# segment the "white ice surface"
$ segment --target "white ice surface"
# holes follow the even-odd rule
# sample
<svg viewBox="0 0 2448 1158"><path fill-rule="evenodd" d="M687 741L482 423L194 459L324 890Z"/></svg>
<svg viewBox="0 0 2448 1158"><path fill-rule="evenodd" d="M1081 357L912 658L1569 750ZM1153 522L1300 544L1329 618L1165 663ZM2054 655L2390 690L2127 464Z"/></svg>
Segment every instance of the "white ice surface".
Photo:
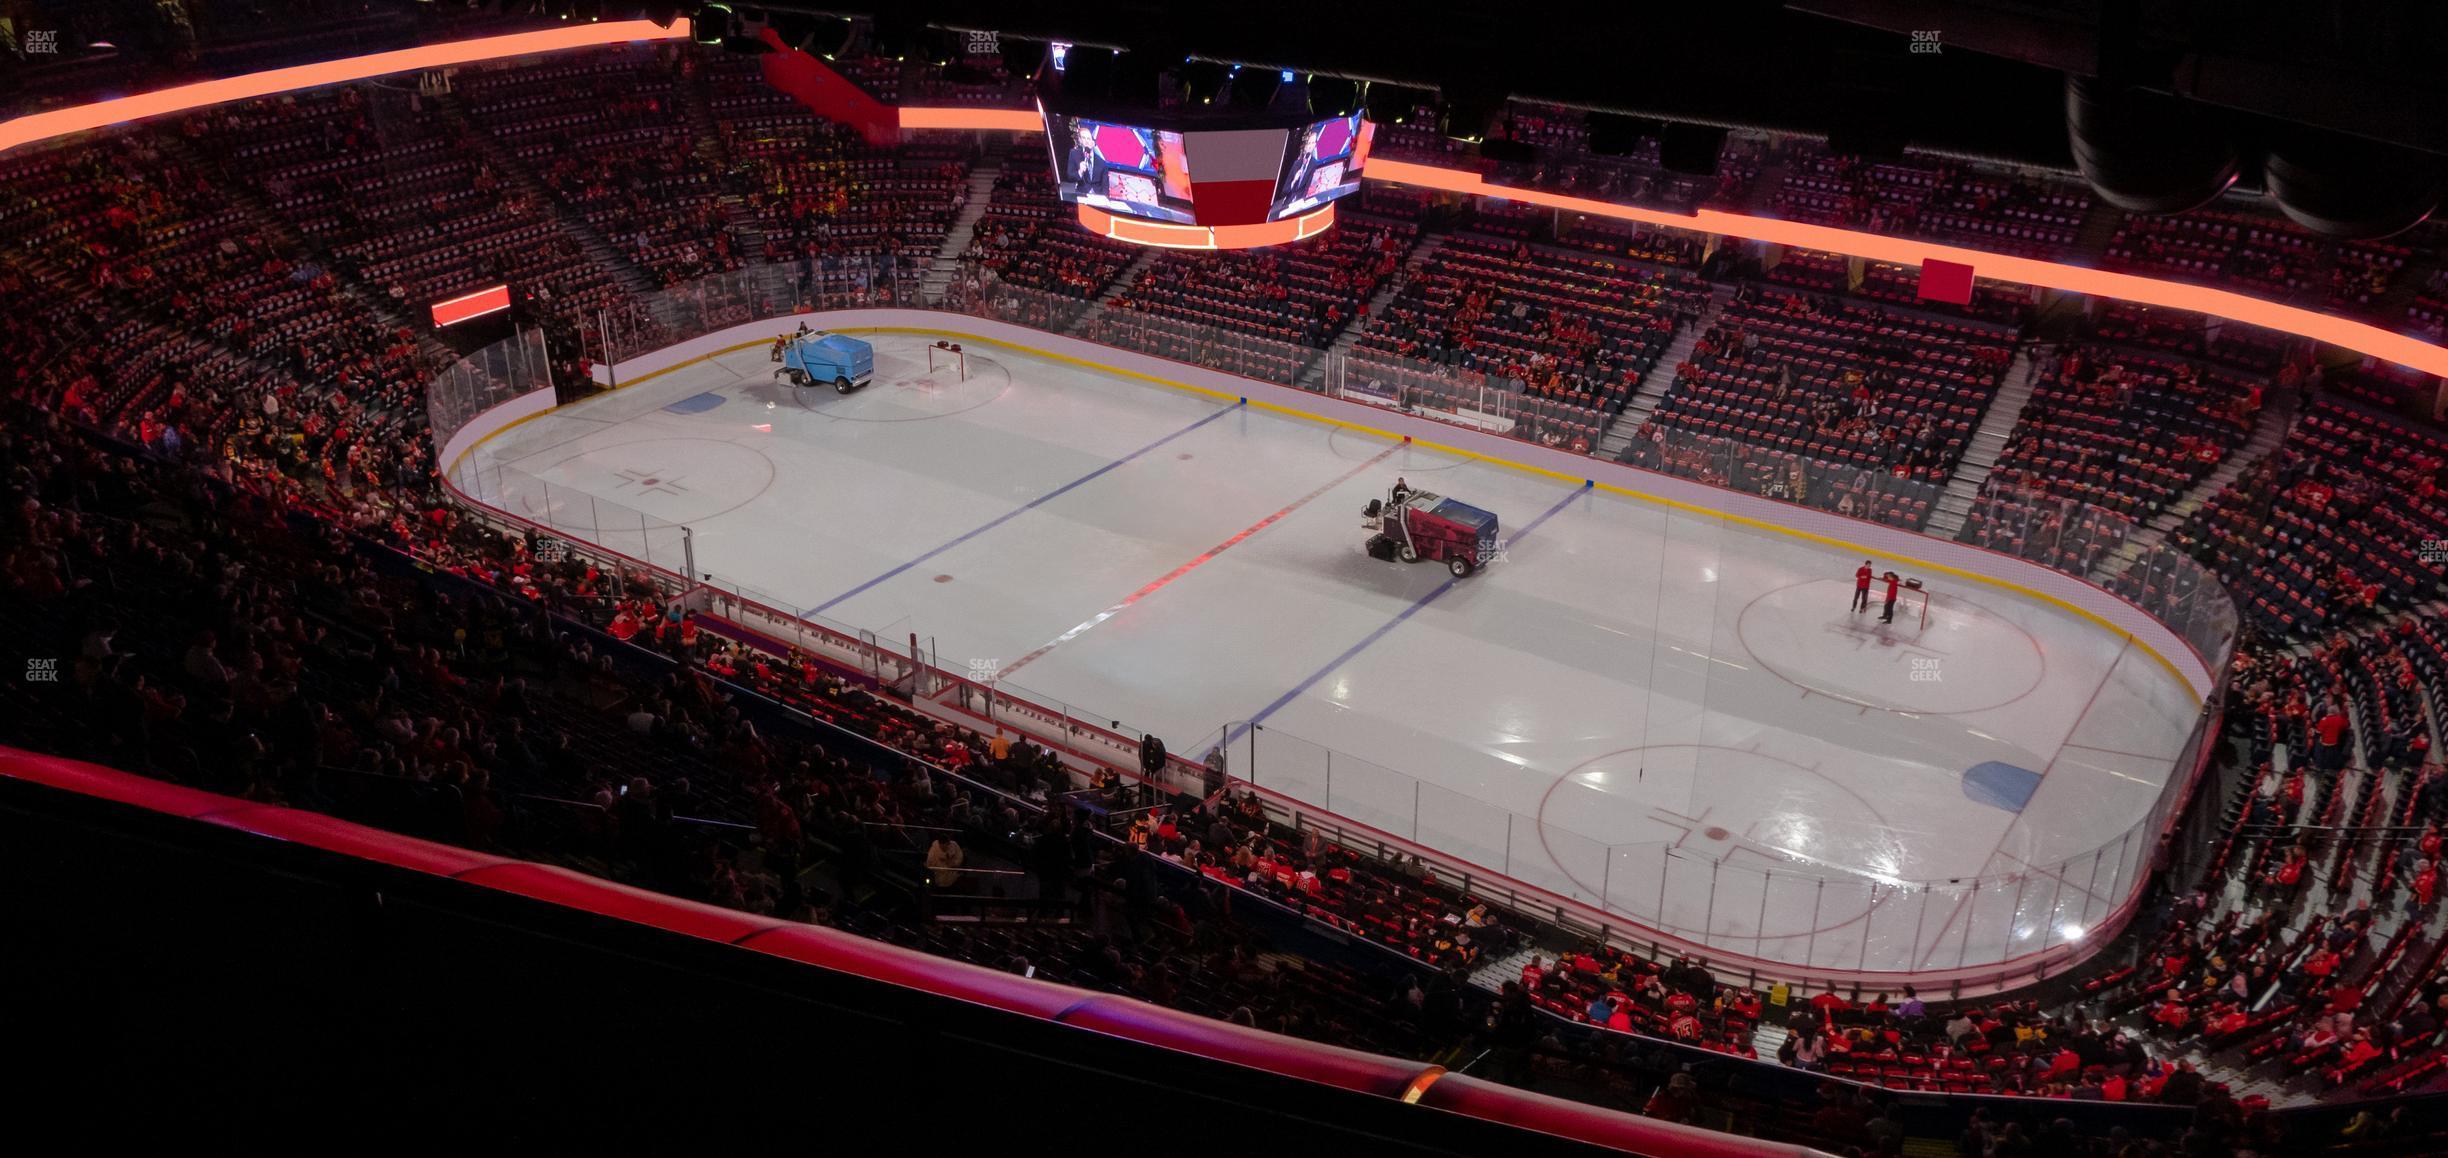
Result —
<svg viewBox="0 0 2448 1158"><path fill-rule="evenodd" d="M762 348L724 356L522 424L479 449L468 469L500 505L676 568L677 526L691 528L696 566L777 606L893 638L916 632L956 671L974 661L1001 669L1003 686L1159 734L1193 758L1232 724L1234 772L1357 821L1724 951L1837 970L1949 968L2009 960L2081 934L2130 893L2151 841L2135 831L2163 790L2199 706L2171 672L2099 625L2000 588L1935 576L1928 629L1846 610L1859 553L1023 354L972 347L969 380L927 371L919 338L878 336L878 384L850 397L776 384ZM1471 578L1366 557L1359 509L1397 477L1500 515L1507 557ZM1965 770L1989 761L2039 775L2019 814L1966 794ZM688 414L664 408L708 393L720 403Z"/></svg>

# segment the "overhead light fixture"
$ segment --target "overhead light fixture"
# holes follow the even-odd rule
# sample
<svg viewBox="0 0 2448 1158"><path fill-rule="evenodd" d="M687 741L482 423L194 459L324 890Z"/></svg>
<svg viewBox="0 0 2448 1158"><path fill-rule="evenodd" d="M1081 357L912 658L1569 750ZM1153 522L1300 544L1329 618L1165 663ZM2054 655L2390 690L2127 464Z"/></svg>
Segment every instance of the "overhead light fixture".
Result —
<svg viewBox="0 0 2448 1158"><path fill-rule="evenodd" d="M997 45L1002 57L1005 70L1013 77L1034 78L1047 60L1047 46L1045 42L1010 36L998 36Z"/></svg>
<svg viewBox="0 0 2448 1158"><path fill-rule="evenodd" d="M2304 227L2327 236L2355 240L2382 238L2410 229L2432 215L2448 182L2448 165L2438 155L2296 126L2286 126L2274 132L2263 165L2265 187L2288 217Z"/></svg>
<svg viewBox="0 0 2448 1158"><path fill-rule="evenodd" d="M692 22L692 39L700 45L709 46L720 45L732 32L735 16L729 5L718 2L704 4L696 14Z"/></svg>
<svg viewBox="0 0 2448 1158"><path fill-rule="evenodd" d="M1440 86L1440 130L1449 138L1475 143L1486 140L1497 117L1502 113L1508 97L1505 91L1494 82L1477 77L1468 77Z"/></svg>
<svg viewBox="0 0 2448 1158"><path fill-rule="evenodd" d="M1721 127L1672 122L1667 122L1660 139L1660 164L1669 172L1701 176L1716 176L1728 137L1728 131Z"/></svg>
<svg viewBox="0 0 2448 1158"><path fill-rule="evenodd" d="M848 17L777 11L770 14L768 25L786 48L829 57L846 49L855 33L855 25Z"/></svg>
<svg viewBox="0 0 2448 1158"><path fill-rule="evenodd" d="M881 8L872 18L869 37L871 50L877 55L903 60L914 51L922 50L921 40L926 28L921 18L904 6L887 6Z"/></svg>
<svg viewBox="0 0 2448 1158"><path fill-rule="evenodd" d="M1374 115L1392 124L1406 124L1417 115L1417 110L1434 104L1434 94L1424 89L1408 86L1370 82L1366 87L1365 100Z"/></svg>
<svg viewBox="0 0 2448 1158"><path fill-rule="evenodd" d="M1230 81L1229 105L1234 108L1254 111L1268 109L1279 83L1276 73L1262 69L1241 69L1237 65Z"/></svg>
<svg viewBox="0 0 2448 1158"><path fill-rule="evenodd" d="M1195 104L1213 104L1213 98L1222 91L1230 76L1225 66L1217 62L1205 60L1193 60L1182 65L1175 73L1182 87L1183 100Z"/></svg>
<svg viewBox="0 0 2448 1158"><path fill-rule="evenodd" d="M2066 123L2076 166L2102 200L2128 213L2171 214L2197 208L2215 199L2237 180L2244 163L2224 114L2183 97L2071 74L2066 81Z"/></svg>
<svg viewBox="0 0 2448 1158"><path fill-rule="evenodd" d="M1361 89L1359 84L1348 78L1319 75L1312 75L1307 85L1308 107L1312 116L1323 118L1347 115L1359 109Z"/></svg>

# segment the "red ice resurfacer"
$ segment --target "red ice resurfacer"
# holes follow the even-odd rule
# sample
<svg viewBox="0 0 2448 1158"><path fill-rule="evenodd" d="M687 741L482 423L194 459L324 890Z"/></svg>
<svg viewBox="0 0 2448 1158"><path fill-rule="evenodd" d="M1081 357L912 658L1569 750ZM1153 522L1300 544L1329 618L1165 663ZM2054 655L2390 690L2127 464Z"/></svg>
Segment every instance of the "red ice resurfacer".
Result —
<svg viewBox="0 0 2448 1158"><path fill-rule="evenodd" d="M1365 545L1371 557L1386 560L1443 562L1456 578L1472 574L1499 550L1498 521L1496 514L1430 493L1396 487L1385 500L1372 500L1363 511L1367 528L1374 532Z"/></svg>

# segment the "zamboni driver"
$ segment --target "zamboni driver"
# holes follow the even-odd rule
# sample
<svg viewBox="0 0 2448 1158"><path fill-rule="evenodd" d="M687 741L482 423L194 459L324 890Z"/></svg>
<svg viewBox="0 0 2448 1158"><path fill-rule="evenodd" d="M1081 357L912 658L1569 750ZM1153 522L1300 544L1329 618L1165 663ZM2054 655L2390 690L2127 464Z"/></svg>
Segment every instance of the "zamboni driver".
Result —
<svg viewBox="0 0 2448 1158"><path fill-rule="evenodd" d="M805 321L800 321L794 334L778 335L769 351L770 362L781 363L785 360L785 352L790 343L799 337L804 337L810 333L811 329Z"/></svg>
<svg viewBox="0 0 2448 1158"><path fill-rule="evenodd" d="M1392 504L1396 506L1403 504L1412 493L1406 479L1399 476L1397 482L1394 486L1391 493Z"/></svg>

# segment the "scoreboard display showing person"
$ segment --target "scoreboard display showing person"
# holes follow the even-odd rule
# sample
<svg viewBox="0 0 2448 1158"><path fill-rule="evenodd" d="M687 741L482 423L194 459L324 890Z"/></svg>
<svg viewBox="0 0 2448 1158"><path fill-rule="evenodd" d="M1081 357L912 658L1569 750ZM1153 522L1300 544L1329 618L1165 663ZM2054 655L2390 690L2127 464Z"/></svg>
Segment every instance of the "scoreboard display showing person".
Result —
<svg viewBox="0 0 2448 1158"><path fill-rule="evenodd" d="M1358 113L1318 120L1291 115L1224 111L1158 114L1155 110L1076 112L1046 108L1049 159L1061 200L1137 220L1209 227L1255 226L1304 215L1357 190L1375 128Z"/></svg>

